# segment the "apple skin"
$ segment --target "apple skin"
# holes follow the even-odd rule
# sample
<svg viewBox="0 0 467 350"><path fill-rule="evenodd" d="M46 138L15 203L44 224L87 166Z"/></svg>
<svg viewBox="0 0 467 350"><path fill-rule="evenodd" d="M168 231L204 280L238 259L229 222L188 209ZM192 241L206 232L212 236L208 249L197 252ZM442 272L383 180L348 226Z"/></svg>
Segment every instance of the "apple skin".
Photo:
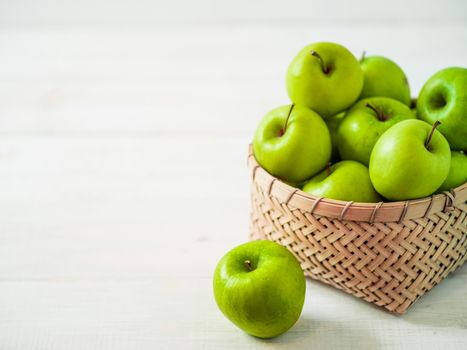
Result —
<svg viewBox="0 0 467 350"><path fill-rule="evenodd" d="M453 150L467 150L467 68L455 67L449 67L436 73L426 82L422 88L417 101L417 110L419 118L431 124L438 120L442 123L438 129L445 136Z"/></svg>
<svg viewBox="0 0 467 350"><path fill-rule="evenodd" d="M384 97L374 97L362 100L356 103L352 108L348 110L344 118L339 127L337 134L337 146L342 159L354 160L368 166L372 149L378 139L385 131L398 122L409 119L415 119L415 116L408 106L396 100ZM378 119L376 112L365 106L368 103L379 111L383 120Z"/></svg>
<svg viewBox="0 0 467 350"><path fill-rule="evenodd" d="M467 182L467 155L462 151L451 151L451 160L450 169L447 177L439 189L438 192L449 190L457 187Z"/></svg>
<svg viewBox="0 0 467 350"><path fill-rule="evenodd" d="M290 183L299 183L309 178L325 167L330 158L331 152L331 140L327 126L320 116L305 106L294 106L289 118L285 132L282 134L291 106L287 105L274 109L263 118L256 131L253 142L254 155L259 164L272 175Z"/></svg>
<svg viewBox="0 0 467 350"><path fill-rule="evenodd" d="M301 189L306 181L296 182L289 182L283 181L283 182L292 187Z"/></svg>
<svg viewBox="0 0 467 350"><path fill-rule="evenodd" d="M423 121L415 119L400 122L391 127L377 141L371 154L369 170L371 180L376 191L389 200L405 200L421 198L431 195L439 188L446 178L449 171L451 154L448 143L444 137L439 131L435 130L427 150L425 143L433 126Z"/></svg>
<svg viewBox="0 0 467 350"><path fill-rule="evenodd" d="M360 94L363 84L363 73L357 60L351 52L344 47L335 43L325 42L320 42L309 45L302 49L292 61L288 68L286 76L286 82L288 94L291 100L298 105L304 105L317 112L321 117L325 118L333 116L346 109L356 101ZM320 60L311 54L312 50L320 55L325 66L330 72L324 73Z"/></svg>
<svg viewBox="0 0 467 350"><path fill-rule="evenodd" d="M305 299L306 285L304 274L297 259L284 247L271 241L263 240L258 240L241 245L231 250L219 261L214 274L213 287L216 303L224 315L234 324L249 334L261 338L270 338L275 337L285 332L294 325L300 316ZM245 264L246 259L250 261L254 270L250 271Z"/></svg>
<svg viewBox="0 0 467 350"><path fill-rule="evenodd" d="M331 139L332 148L331 151L331 162L336 163L334 162L339 162L340 158L337 145L337 132L340 125L345 116L345 112L342 112L332 117L328 118L324 120L327 126L330 133Z"/></svg>
<svg viewBox="0 0 467 350"><path fill-rule="evenodd" d="M405 74L401 68L393 61L383 56L371 56L367 57L364 57L359 61L364 75L364 82L362 91L360 97L360 99L371 97L387 97L397 100L410 107L411 99L410 88Z"/></svg>
<svg viewBox="0 0 467 350"><path fill-rule="evenodd" d="M303 188L303 191L313 195L339 200L359 202L366 202L371 203L378 202L382 199L375 190L372 185L367 167L355 161L345 160L330 166L330 173L328 176L328 168L309 180Z"/></svg>

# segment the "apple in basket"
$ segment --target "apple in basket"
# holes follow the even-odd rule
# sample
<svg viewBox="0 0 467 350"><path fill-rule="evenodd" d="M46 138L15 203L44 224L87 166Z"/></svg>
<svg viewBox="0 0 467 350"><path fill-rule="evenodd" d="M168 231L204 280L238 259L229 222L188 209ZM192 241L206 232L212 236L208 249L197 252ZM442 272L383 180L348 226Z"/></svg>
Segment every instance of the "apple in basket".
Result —
<svg viewBox="0 0 467 350"><path fill-rule="evenodd" d="M233 249L223 256L215 270L213 282L213 289L216 302L219 308L226 317L237 326L249 334L261 338L270 338L282 334L294 325L300 316L304 302L306 286L304 274L296 258L285 247L270 241L260 240L243 244Z"/></svg>
<svg viewBox="0 0 467 350"><path fill-rule="evenodd" d="M389 128L402 120L415 119L415 115L408 106L394 99L383 97L373 97L364 99L359 101L347 111L344 118L341 123L337 132L337 145L341 158L345 160L354 160L368 166L371 152L378 138Z"/></svg>
<svg viewBox="0 0 467 350"><path fill-rule="evenodd" d="M370 163L370 178L376 190L385 197L391 200L401 200L419 198L431 195L440 187L447 177L449 172L451 156L449 145L445 138L436 128L440 122L436 122L431 126L423 121L414 119L402 121L389 129L378 139L371 154Z"/></svg>
<svg viewBox="0 0 467 350"><path fill-rule="evenodd" d="M381 198L374 189L371 183L368 168L362 164L355 161L345 160L334 164L328 167L320 173L311 178L303 187L303 191L311 194L317 196L347 201L366 202L378 202Z"/></svg>
<svg viewBox="0 0 467 350"><path fill-rule="evenodd" d="M287 90L290 98L295 104L307 106L324 118L333 116L346 109L356 101L362 91L363 83L363 73L358 61L348 49L338 44L329 42L322 42L309 45L303 48L292 61L287 69L286 82Z"/></svg>
<svg viewBox="0 0 467 350"><path fill-rule="evenodd" d="M441 123L438 129L446 138L452 150L467 151L467 68L455 67L451 67L442 70L433 75L423 86L418 98L417 105L417 111L420 119L432 124L438 119Z"/></svg>
<svg viewBox="0 0 467 350"><path fill-rule="evenodd" d="M331 156L331 143L330 134L326 125L320 116L310 109L304 106L287 105L276 108L267 114L259 124L254 137L253 146L256 159L269 173L287 182L297 183L306 180L325 167Z"/></svg>
<svg viewBox="0 0 467 350"><path fill-rule="evenodd" d="M447 177L443 183L438 191L446 191L461 185L467 182L467 155L462 151L451 151L451 163L449 172Z"/></svg>
<svg viewBox="0 0 467 350"><path fill-rule="evenodd" d="M364 74L364 83L360 98L361 99L369 97L388 97L399 101L409 106L411 102L410 88L406 76L403 71L394 61L382 56L367 56L366 58L364 54L360 61L361 68Z"/></svg>

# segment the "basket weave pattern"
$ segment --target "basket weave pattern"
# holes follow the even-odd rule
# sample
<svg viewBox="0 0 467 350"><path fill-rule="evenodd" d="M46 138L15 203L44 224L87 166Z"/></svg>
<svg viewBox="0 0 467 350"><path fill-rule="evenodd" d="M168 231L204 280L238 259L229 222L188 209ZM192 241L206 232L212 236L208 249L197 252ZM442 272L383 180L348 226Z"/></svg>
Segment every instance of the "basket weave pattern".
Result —
<svg viewBox="0 0 467 350"><path fill-rule="evenodd" d="M444 279L447 275L465 262L467 255L467 184L447 193L421 200L391 203L368 204L337 201L314 197L287 185L270 175L257 164L250 147L250 154L248 160L252 178L250 238L273 240L287 247L299 259L305 275L333 286L396 313L403 313L421 296Z"/></svg>

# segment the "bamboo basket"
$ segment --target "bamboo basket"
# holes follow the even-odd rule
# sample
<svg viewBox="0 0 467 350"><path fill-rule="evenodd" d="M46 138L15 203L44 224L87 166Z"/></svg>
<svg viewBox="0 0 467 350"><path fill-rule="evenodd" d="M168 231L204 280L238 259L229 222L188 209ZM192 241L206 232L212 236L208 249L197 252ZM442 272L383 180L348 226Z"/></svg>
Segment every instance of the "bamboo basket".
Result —
<svg viewBox="0 0 467 350"><path fill-rule="evenodd" d="M420 297L444 279L447 275L465 262L467 254L467 183L453 190L422 199L399 202L361 203L347 202L311 196L282 182L265 171L256 161L250 145L248 162L251 178L251 207L250 238L276 241L289 249L299 260L306 276L328 284L398 314L402 314Z"/></svg>

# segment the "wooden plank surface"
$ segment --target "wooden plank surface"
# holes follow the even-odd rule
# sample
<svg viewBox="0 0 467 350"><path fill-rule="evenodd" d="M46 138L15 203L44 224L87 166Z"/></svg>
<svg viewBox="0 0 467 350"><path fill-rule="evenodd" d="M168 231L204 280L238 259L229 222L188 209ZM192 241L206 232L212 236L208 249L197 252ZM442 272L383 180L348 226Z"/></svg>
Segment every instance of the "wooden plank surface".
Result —
<svg viewBox="0 0 467 350"><path fill-rule="evenodd" d="M397 317L318 282L308 281L305 308L298 324L282 337L266 341L251 338L232 326L218 311L212 296L211 277L217 261L228 249L247 240L249 201L246 161L247 147L258 121L270 108L287 103L283 79L288 62L299 48L310 41L331 40L346 44L354 53L387 54L407 71L415 96L425 80L440 67L467 64L467 9L463 1L446 1L442 14L438 2L398 1L384 8L370 1L359 0L354 8L341 0L329 12L323 2L314 8L308 1L296 1L297 10L291 11L292 5L273 1L237 1L236 5L205 0L198 2L100 1L67 2L18 0L0 2L0 350L48 349L261 349L265 348L330 349L463 349L467 348L467 267L461 268L418 302L407 315Z"/></svg>

